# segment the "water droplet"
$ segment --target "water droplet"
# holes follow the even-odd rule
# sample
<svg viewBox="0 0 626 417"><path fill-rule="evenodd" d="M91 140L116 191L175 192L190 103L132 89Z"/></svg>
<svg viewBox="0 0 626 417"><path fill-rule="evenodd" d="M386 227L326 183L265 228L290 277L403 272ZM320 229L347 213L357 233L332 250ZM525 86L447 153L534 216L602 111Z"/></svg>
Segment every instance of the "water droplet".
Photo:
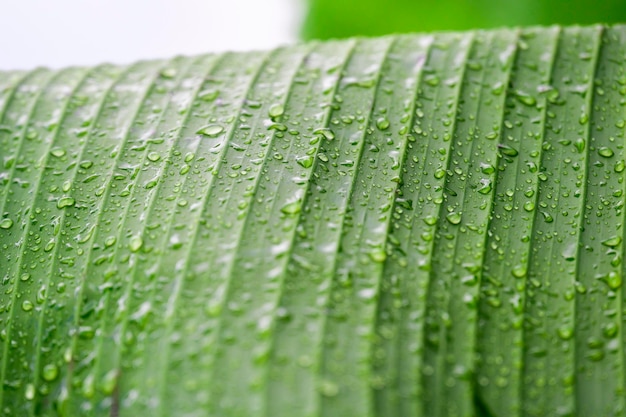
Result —
<svg viewBox="0 0 626 417"><path fill-rule="evenodd" d="M83 395L87 398L92 398L95 394L95 382L93 374L90 374L84 378L82 386L82 391Z"/></svg>
<svg viewBox="0 0 626 417"><path fill-rule="evenodd" d="M66 196L61 198L57 201L57 208L62 209L66 207L70 207L75 205L75 199L71 197Z"/></svg>
<svg viewBox="0 0 626 417"><path fill-rule="evenodd" d="M196 133L211 137L214 137L218 135L224 131L224 129L222 126L213 124L215 125L209 125L202 128L197 131Z"/></svg>
<svg viewBox="0 0 626 417"><path fill-rule="evenodd" d="M64 149L60 148L55 148L50 151L50 152L52 156L57 157L59 158L64 156L65 154L66 156L66 152Z"/></svg>
<svg viewBox="0 0 626 417"><path fill-rule="evenodd" d="M601 361L604 357L604 352L601 350L592 350L594 351L590 351L586 356L589 360L596 362Z"/></svg>
<svg viewBox="0 0 626 417"><path fill-rule="evenodd" d="M498 147L503 155L509 156L513 157L518 155L518 151L515 149L507 145L503 144L499 144Z"/></svg>
<svg viewBox="0 0 626 417"><path fill-rule="evenodd" d="M298 200L293 202L288 203L281 208L281 212L288 215L295 215L301 212L301 202L302 201Z"/></svg>
<svg viewBox="0 0 626 417"><path fill-rule="evenodd" d="M584 151L585 147L586 144L584 139L582 138L577 138L574 143L574 145L579 153L581 153Z"/></svg>
<svg viewBox="0 0 626 417"><path fill-rule="evenodd" d="M137 252L143 245L143 240L141 236L132 236L129 242L129 248L131 252Z"/></svg>
<svg viewBox="0 0 626 417"><path fill-rule="evenodd" d="M429 216L424 217L423 222L430 226L431 226L435 225L437 222L437 218L438 217L429 215Z"/></svg>
<svg viewBox="0 0 626 417"><path fill-rule="evenodd" d="M481 172L488 175L494 173L495 171L495 167L491 164L489 164L481 162L480 165Z"/></svg>
<svg viewBox="0 0 626 417"><path fill-rule="evenodd" d="M579 122L582 126L583 125L587 124L589 120L589 116L585 113L582 113L580 117L579 118Z"/></svg>
<svg viewBox="0 0 626 417"><path fill-rule="evenodd" d="M603 333L605 337L609 338L613 338L617 335L619 330L619 326L615 323L614 322L610 322L605 325L603 329Z"/></svg>
<svg viewBox="0 0 626 417"><path fill-rule="evenodd" d="M481 180L481 185L478 189L478 192L482 194L489 194L492 190L492 181L489 179L485 179Z"/></svg>
<svg viewBox="0 0 626 417"><path fill-rule="evenodd" d="M543 216L546 223L552 223L554 220L550 213L543 211L541 213Z"/></svg>
<svg viewBox="0 0 626 417"><path fill-rule="evenodd" d="M492 87L492 90L491 90L494 95L501 95L504 91L504 87L505 87L504 83L500 82L496 82Z"/></svg>
<svg viewBox="0 0 626 417"><path fill-rule="evenodd" d="M461 214L454 212L447 214L446 218L450 223L454 225L458 225L461 221L461 218L462 220Z"/></svg>
<svg viewBox="0 0 626 417"><path fill-rule="evenodd" d="M329 397L334 397L338 395L339 391L339 386L335 383L331 381L325 380L324 380L320 382L319 389L320 393L324 396Z"/></svg>
<svg viewBox="0 0 626 417"><path fill-rule="evenodd" d="M574 333L573 327L565 325L558 328L557 333L559 338L563 340L569 340L573 337Z"/></svg>
<svg viewBox="0 0 626 417"><path fill-rule="evenodd" d="M58 367L54 364L48 364L46 365L45 365L42 372L42 376L44 380L49 382L53 381L57 378L59 371Z"/></svg>
<svg viewBox="0 0 626 417"><path fill-rule="evenodd" d="M609 247L615 247L619 246L622 241L622 238L618 236L616 236L611 238L610 238L603 241L602 242L603 245Z"/></svg>
<svg viewBox="0 0 626 417"><path fill-rule="evenodd" d="M153 162L156 162L160 160L161 156L156 152L150 152L148 155L148 159Z"/></svg>
<svg viewBox="0 0 626 417"><path fill-rule="evenodd" d="M384 249L379 248L371 251L368 254L372 261L376 262L377 263L381 263L385 261L387 257L387 255Z"/></svg>
<svg viewBox="0 0 626 417"><path fill-rule="evenodd" d="M305 156L297 158L297 163L303 167L305 168L309 168L313 165L314 159L315 158L311 155L306 155L308 156Z"/></svg>
<svg viewBox="0 0 626 417"><path fill-rule="evenodd" d="M615 290L619 289L622 285L622 278L620 274L614 271L610 271L606 277L606 282L609 287L613 290Z"/></svg>
<svg viewBox="0 0 626 417"><path fill-rule="evenodd" d="M220 92L219 90L205 90L201 92L200 92L198 96L201 100L208 102L210 102L214 100L219 96Z"/></svg>
<svg viewBox="0 0 626 417"><path fill-rule="evenodd" d="M288 130L288 127L283 123L272 123L266 128L269 130L274 130L280 132L284 132Z"/></svg>
<svg viewBox="0 0 626 417"><path fill-rule="evenodd" d="M22 302L21 307L23 311L28 312L32 310L33 308L34 307L32 302L28 300L26 300Z"/></svg>
<svg viewBox="0 0 626 417"><path fill-rule="evenodd" d="M599 148L598 149L598 154L603 157L608 158L612 157L614 154L613 150L607 147L601 147Z"/></svg>
<svg viewBox="0 0 626 417"><path fill-rule="evenodd" d="M485 135L486 139L493 140L499 137L497 132L492 132Z"/></svg>
<svg viewBox="0 0 626 417"><path fill-rule="evenodd" d="M511 274L516 278L521 278L525 277L527 273L527 269L525 265L518 265L511 270Z"/></svg>
<svg viewBox="0 0 626 417"><path fill-rule="evenodd" d="M107 372L103 378L100 386L102 390L105 395L111 395L114 391L117 385L117 377L118 373L117 370L112 370Z"/></svg>
<svg viewBox="0 0 626 417"><path fill-rule="evenodd" d="M389 120L385 117L381 117L377 119L376 124L377 128L380 130L385 130L389 128L390 124Z"/></svg>
<svg viewBox="0 0 626 417"><path fill-rule="evenodd" d="M161 78L162 77L168 79L174 78L175 77L177 72L175 68L165 68L160 71Z"/></svg>
<svg viewBox="0 0 626 417"><path fill-rule="evenodd" d="M2 218L4 219L0 220L0 229L8 229L12 227L14 223L12 219L8 218Z"/></svg>
<svg viewBox="0 0 626 417"><path fill-rule="evenodd" d="M526 201L528 202L525 202L523 207L525 211L530 212L534 210L535 208L535 203L531 201Z"/></svg>
<svg viewBox="0 0 626 417"><path fill-rule="evenodd" d="M335 134L330 129L326 128L318 128L313 131L314 134L319 134L323 136L326 140L332 140L335 138Z"/></svg>
<svg viewBox="0 0 626 417"><path fill-rule="evenodd" d="M440 78L436 75L430 75L426 77L425 78L425 82L429 85L434 87L440 84Z"/></svg>
<svg viewBox="0 0 626 417"><path fill-rule="evenodd" d="M446 172L444 169L438 168L440 169L435 170L434 174L432 175L437 179L441 179L445 176Z"/></svg>
<svg viewBox="0 0 626 417"><path fill-rule="evenodd" d="M624 160L619 160L615 165L614 169L616 173L620 173L623 172L626 167L626 164Z"/></svg>
<svg viewBox="0 0 626 417"><path fill-rule="evenodd" d="M269 109L269 114L270 118L275 118L279 117L283 115L285 110L283 105L281 104L273 104Z"/></svg>
<svg viewBox="0 0 626 417"><path fill-rule="evenodd" d="M369 300L373 299L376 295L376 289L372 288L364 288L366 289L359 290L358 293L359 298L366 300Z"/></svg>
<svg viewBox="0 0 626 417"><path fill-rule="evenodd" d="M516 98L523 104L527 106L535 106L537 103L536 99L532 96L524 92L518 90L515 93Z"/></svg>
<svg viewBox="0 0 626 417"><path fill-rule="evenodd" d="M32 383L28 383L25 387L25 398L30 401L34 399L35 397L35 387Z"/></svg>
<svg viewBox="0 0 626 417"><path fill-rule="evenodd" d="M104 243L106 248L113 246L116 242L116 240L117 240L115 236L110 236L106 238Z"/></svg>

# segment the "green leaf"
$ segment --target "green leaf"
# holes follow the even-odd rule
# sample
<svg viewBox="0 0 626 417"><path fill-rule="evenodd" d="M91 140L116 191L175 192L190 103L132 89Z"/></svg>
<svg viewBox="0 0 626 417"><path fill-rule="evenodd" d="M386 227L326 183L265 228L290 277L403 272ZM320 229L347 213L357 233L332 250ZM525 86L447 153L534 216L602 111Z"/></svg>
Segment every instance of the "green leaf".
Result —
<svg viewBox="0 0 626 417"><path fill-rule="evenodd" d="M623 275L626 97L626 27L592 26L393 36L306 44L262 52L217 54L116 66L0 73L0 415L5 416L411 416L618 416L625 410L624 390Z"/></svg>
<svg viewBox="0 0 626 417"><path fill-rule="evenodd" d="M418 0L306 0L307 9L301 32L303 39L330 39L357 36L378 36L393 33L406 33L505 27L560 24L564 25L604 23L621 23L626 21L626 9L622 0L604 0L599 2L591 0L520 0L512 1L490 0L440 0L434 1Z"/></svg>

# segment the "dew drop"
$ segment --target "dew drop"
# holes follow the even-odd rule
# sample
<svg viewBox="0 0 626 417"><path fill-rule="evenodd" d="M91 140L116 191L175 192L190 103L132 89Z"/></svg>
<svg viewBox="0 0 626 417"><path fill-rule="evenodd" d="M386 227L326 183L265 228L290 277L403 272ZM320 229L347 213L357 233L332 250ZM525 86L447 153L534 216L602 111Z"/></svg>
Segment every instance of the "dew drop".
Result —
<svg viewBox="0 0 626 417"><path fill-rule="evenodd" d="M492 164L484 163L481 162L480 165L480 169L483 174L487 174L487 175L491 174L495 172L495 168Z"/></svg>
<svg viewBox="0 0 626 417"><path fill-rule="evenodd" d="M129 242L129 248L131 252L136 252L140 250L143 245L143 241L142 237L138 236L132 236Z"/></svg>
<svg viewBox="0 0 626 417"><path fill-rule="evenodd" d="M75 202L75 199L71 197L66 196L61 198L57 201L57 208L62 209L68 207L74 206Z"/></svg>
<svg viewBox="0 0 626 417"><path fill-rule="evenodd" d="M514 277L519 279L525 277L527 273L527 269L526 266L522 265L518 265L511 270L511 273Z"/></svg>
<svg viewBox="0 0 626 417"><path fill-rule="evenodd" d="M573 327L565 325L567 326L562 326L558 328L557 333L558 337L563 340L569 340L573 337L574 333Z"/></svg>
<svg viewBox="0 0 626 417"><path fill-rule="evenodd" d="M384 249L382 249L378 248L371 251L368 254L371 260L377 263L382 263L386 260L387 256L387 255Z"/></svg>
<svg viewBox="0 0 626 417"><path fill-rule="evenodd" d="M578 153L582 153L584 151L585 147L586 144L584 139L582 138L577 138L574 142L574 146L575 146L578 152Z"/></svg>
<svg viewBox="0 0 626 417"><path fill-rule="evenodd" d="M301 212L301 202L302 201L298 200L293 202L288 203L281 208L281 212L288 215L295 215Z"/></svg>
<svg viewBox="0 0 626 417"><path fill-rule="evenodd" d="M502 154L504 155L513 157L518 155L518 151L515 149L507 145L503 144L499 144L498 146Z"/></svg>
<svg viewBox="0 0 626 417"><path fill-rule="evenodd" d="M52 156L59 158L64 156L65 154L66 156L66 152L64 149L60 148L55 148L50 151L50 152Z"/></svg>
<svg viewBox="0 0 626 417"><path fill-rule="evenodd" d="M218 135L224 131L224 129L222 126L213 124L215 125L209 125L204 127L200 129L195 133L200 134L205 136L214 137Z"/></svg>
<svg viewBox="0 0 626 417"><path fill-rule="evenodd" d="M58 367L54 364L48 364L46 365L45 365L42 372L42 376L44 380L50 382L55 380L58 376L59 371Z"/></svg>
<svg viewBox="0 0 626 417"><path fill-rule="evenodd" d="M4 219L0 220L0 229L8 229L12 227L14 223L12 219L8 218L2 218Z"/></svg>
<svg viewBox="0 0 626 417"><path fill-rule="evenodd" d="M310 155L308 155L306 156L300 157L296 159L297 163L303 167L305 168L309 168L312 166L314 161L314 157Z"/></svg>
<svg viewBox="0 0 626 417"><path fill-rule="evenodd" d="M615 247L619 246L622 241L622 238L618 236L613 236L615 237L612 237L603 241L602 242L603 245L609 247Z"/></svg>
<svg viewBox="0 0 626 417"><path fill-rule="evenodd" d="M585 113L583 113L579 118L579 124L583 125L587 124L589 120L589 116Z"/></svg>
<svg viewBox="0 0 626 417"><path fill-rule="evenodd" d="M613 290L615 290L619 289L622 285L622 278L620 274L614 271L610 271L606 277L606 282L609 287Z"/></svg>
<svg viewBox="0 0 626 417"><path fill-rule="evenodd" d="M432 226L436 224L437 222L437 217L435 216L430 215L425 217L424 216L423 220L427 225Z"/></svg>
<svg viewBox="0 0 626 417"><path fill-rule="evenodd" d="M175 77L177 72L176 69L172 68L165 68L160 71L161 78L162 77L166 79L171 79Z"/></svg>
<svg viewBox="0 0 626 417"><path fill-rule="evenodd" d="M281 104L273 104L269 109L269 115L271 118L275 118L279 117L283 115L285 110L283 105Z"/></svg>
<svg viewBox="0 0 626 417"><path fill-rule="evenodd" d="M208 102L210 102L214 100L219 96L220 92L219 90L205 90L201 92L200 92L198 96L201 100Z"/></svg>
<svg viewBox="0 0 626 417"><path fill-rule="evenodd" d="M376 124L377 128L380 130L385 130L389 128L390 124L389 120L385 117L381 117L377 119Z"/></svg>
<svg viewBox="0 0 626 417"><path fill-rule="evenodd" d="M320 393L324 396L329 397L334 397L338 395L339 391L339 386L335 383L331 381L325 380L324 380L320 382L319 389Z"/></svg>
<svg viewBox="0 0 626 417"><path fill-rule="evenodd" d="M601 147L599 148L598 149L598 154L603 157L608 158L612 157L614 154L613 150L607 147Z"/></svg>
<svg viewBox="0 0 626 417"><path fill-rule="evenodd" d="M436 75L431 75L427 77L426 76L425 81L426 83L431 86L434 87L438 86L440 82L440 78Z"/></svg>
<svg viewBox="0 0 626 417"><path fill-rule="evenodd" d="M448 221L449 222L454 225L458 225L461 221L461 214L454 212L447 214L446 218Z"/></svg>
<svg viewBox="0 0 626 417"><path fill-rule="evenodd" d="M527 106L535 106L537 103L536 99L532 96L524 92L520 91L516 91L515 94L516 98L523 104Z"/></svg>
<svg viewBox="0 0 626 417"><path fill-rule="evenodd" d="M160 160L161 156L156 152L150 152L148 155L148 160L153 161L151 162L156 162Z"/></svg>
<svg viewBox="0 0 626 417"><path fill-rule="evenodd" d="M552 223L554 220L550 213L544 211L540 213L543 215L541 216L543 216L546 223Z"/></svg>
<svg viewBox="0 0 626 417"><path fill-rule="evenodd" d="M30 383L25 386L25 398L30 401L34 399L35 397L35 386L31 383Z"/></svg>
<svg viewBox="0 0 626 417"><path fill-rule="evenodd" d="M492 190L492 181L489 179L485 179L481 180L481 185L478 189L478 192L482 194L489 194Z"/></svg>
<svg viewBox="0 0 626 417"><path fill-rule="evenodd" d="M318 134L323 136L326 140L332 140L335 138L335 134L330 129L326 128L318 128L313 131L314 134Z"/></svg>
<svg viewBox="0 0 626 417"><path fill-rule="evenodd" d="M92 167L94 162L87 160L80 162L80 167L84 169L88 169Z"/></svg>

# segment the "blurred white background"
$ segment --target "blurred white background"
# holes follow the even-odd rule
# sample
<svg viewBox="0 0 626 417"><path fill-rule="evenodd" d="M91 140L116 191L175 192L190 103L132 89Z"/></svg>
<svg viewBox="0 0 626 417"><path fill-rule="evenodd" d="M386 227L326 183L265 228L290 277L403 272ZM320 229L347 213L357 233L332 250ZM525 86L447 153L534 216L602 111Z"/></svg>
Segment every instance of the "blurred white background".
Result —
<svg viewBox="0 0 626 417"><path fill-rule="evenodd" d="M0 4L2 15L0 26L0 69L26 69L41 65L56 68L69 65L91 65L103 62L126 63L145 58L166 58L181 54L187 55L228 50L265 49L296 41L302 13L302 1L292 0L2 0Z"/></svg>

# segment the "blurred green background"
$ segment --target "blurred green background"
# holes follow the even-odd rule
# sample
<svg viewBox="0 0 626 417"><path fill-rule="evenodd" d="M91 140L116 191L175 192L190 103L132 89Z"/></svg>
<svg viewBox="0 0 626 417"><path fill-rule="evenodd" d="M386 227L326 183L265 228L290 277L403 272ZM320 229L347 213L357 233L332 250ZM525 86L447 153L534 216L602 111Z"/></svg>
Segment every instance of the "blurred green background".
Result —
<svg viewBox="0 0 626 417"><path fill-rule="evenodd" d="M461 30L465 29L559 24L581 24L626 22L626 0L434 0L428 1L420 0L309 0L309 8L302 31L303 39L324 39L363 35L373 36L393 33L426 32L437 30Z"/></svg>

